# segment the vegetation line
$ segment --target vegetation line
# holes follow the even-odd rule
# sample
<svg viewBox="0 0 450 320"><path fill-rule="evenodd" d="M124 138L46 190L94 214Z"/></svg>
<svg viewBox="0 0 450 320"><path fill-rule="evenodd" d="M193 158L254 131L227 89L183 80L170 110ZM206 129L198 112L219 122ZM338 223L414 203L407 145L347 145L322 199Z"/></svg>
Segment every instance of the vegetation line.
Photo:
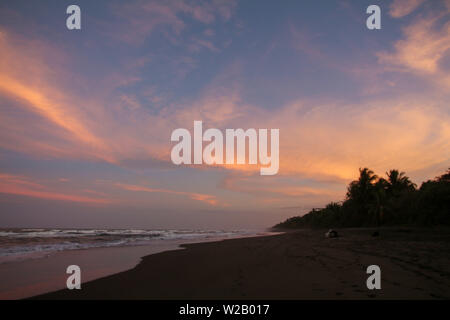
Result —
<svg viewBox="0 0 450 320"><path fill-rule="evenodd" d="M425 226L450 225L450 169L442 175L425 182L418 188L404 173L397 170L386 171L386 178L379 177L371 170L367 168L359 168L360 175L358 179L349 183L345 200L341 203L332 202L322 209L314 209L305 215L290 218L278 224L273 228L292 228L315 227L320 228L353 227L366 227L386 225L410 225Z"/></svg>

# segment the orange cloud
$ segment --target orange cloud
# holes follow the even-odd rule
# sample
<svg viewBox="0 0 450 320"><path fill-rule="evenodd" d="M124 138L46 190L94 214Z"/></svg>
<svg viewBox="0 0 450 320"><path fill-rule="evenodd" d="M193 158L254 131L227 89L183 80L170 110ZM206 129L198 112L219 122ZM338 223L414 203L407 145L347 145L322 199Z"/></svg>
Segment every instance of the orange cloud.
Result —
<svg viewBox="0 0 450 320"><path fill-rule="evenodd" d="M70 194L65 194L57 192L53 192L46 190L45 186L29 181L26 177L0 173L0 193L24 196L42 199L62 201L75 202L94 205L100 205L107 204L111 202L109 199L88 197Z"/></svg>
<svg viewBox="0 0 450 320"><path fill-rule="evenodd" d="M5 104L5 112L0 115L2 119L2 130L6 131L6 135L12 136L22 142L11 144L13 148L32 153L37 150L45 150L52 154L65 154L76 147L78 153L112 161L111 154L105 141L90 128L92 124L88 119L89 114L82 111L90 104L85 102L79 106L79 99L75 99L61 84L61 79L65 77L58 62L66 58L58 50L38 41L27 41L14 34L0 30L0 94L11 103ZM13 107L19 104L24 109L35 115L34 119L28 123L23 123L23 114ZM45 139L39 139L44 132L52 137L52 143L48 143ZM6 138L2 143L7 147L11 147ZM55 62L52 70L49 59ZM26 54L33 51L33 55ZM79 152L81 146L83 151Z"/></svg>
<svg viewBox="0 0 450 320"><path fill-rule="evenodd" d="M26 41L15 34L0 30L0 95L7 101L0 115L0 147L36 155L101 160L115 164L121 163L123 159L136 158L159 159L167 153L168 144L164 141L160 141L158 146L154 140L151 147L147 137L157 137L163 132L170 137L168 121L159 116L154 116L147 113L133 97L123 95L112 103L105 101L105 96L95 93L87 99L75 94L68 88L63 85L67 70L62 69L61 65L56 64L51 68L49 58L64 60L69 56L55 48L47 49L44 43ZM100 93L109 92L115 88L101 86L112 84L107 81L103 84L98 84L97 88ZM31 57L24 52L34 52Z"/></svg>
<svg viewBox="0 0 450 320"><path fill-rule="evenodd" d="M324 196L326 197L343 195L336 192L331 191L325 183L322 188L303 185L284 184L280 181L275 179L266 179L262 178L257 175L242 177L243 176L234 174L229 176L222 182L221 186L229 190L257 195L270 194L274 197L276 196L293 197L297 198L307 196Z"/></svg>
<svg viewBox="0 0 450 320"><path fill-rule="evenodd" d="M238 84L228 91L214 82L199 99L184 102L184 106L168 105L157 112L151 113L132 95L120 95L118 100L111 103L106 98L114 91L109 80L96 86L104 95L93 94L89 99L78 97L58 82L64 75L64 70L56 68L50 74L49 61L41 47L30 44L17 44L11 36L3 32L0 36L0 93L10 100L11 104L2 109L0 128L0 147L43 156L101 160L118 165L136 165L136 162L174 167L170 161L170 133L177 128L192 128L193 120L203 120L205 128L280 128L280 176L306 177L317 180L334 180L344 184L357 176L357 167L368 166L380 173L395 167L409 172L425 170L449 161L450 121L447 109L449 100L425 93L418 97L407 91L398 98L371 100L355 104L317 100L308 101L298 100L277 107L276 111L257 107L242 101ZM397 42L392 53L384 53L379 56L381 63L423 73L440 74L439 63L448 47L449 23L437 31L425 21L421 21L405 31L406 38ZM261 180L258 175L255 182L246 186L245 192L261 192L283 196L320 195L322 190L279 184L274 188L258 186ZM121 188L131 191L166 193L180 195L212 205L218 205L218 199L212 195L118 184ZM21 184L15 192L27 192L30 196L54 198L56 194ZM237 171L249 173L258 170L256 166L224 165L221 170ZM25 112L20 113L14 105L18 100ZM23 52L33 52L33 61ZM30 114L34 116L30 122Z"/></svg>
<svg viewBox="0 0 450 320"><path fill-rule="evenodd" d="M317 103L313 106L299 102L288 107L273 121L283 123L284 130L280 132L280 146L280 172L287 174L301 173L311 177L329 175L348 181L354 178L358 167L369 166L378 171L384 172L386 168L399 167L412 171L450 160L449 142L450 138L450 127L447 114L440 108L446 102L414 101L409 99L369 101L353 106L327 104L321 105ZM426 144L421 137L429 137L431 134L434 138Z"/></svg>
<svg viewBox="0 0 450 320"><path fill-rule="evenodd" d="M212 195L196 193L188 192L176 191L165 189L154 188L150 188L142 186L117 183L115 185L123 189L130 191L142 192L157 193L165 193L186 196L190 198L190 199L207 203L213 206L215 206L219 203L216 197Z"/></svg>
<svg viewBox="0 0 450 320"><path fill-rule="evenodd" d="M240 116L231 122L233 128L280 128L280 169L278 175L285 176L299 176L322 180L332 180L346 183L356 177L358 167L369 166L379 172L383 172L390 168L401 168L408 171L416 171L444 163L450 160L450 120L445 108L447 103L445 98L440 99L405 95L398 98L372 100L354 105L321 101L297 101L278 109L275 114L268 111L254 111L253 107L244 105L239 108ZM229 170L251 173L257 171L257 166L241 165L224 166L219 166Z"/></svg>
<svg viewBox="0 0 450 320"><path fill-rule="evenodd" d="M56 124L72 133L76 137L83 142L94 147L101 148L105 147L104 143L90 132L79 120L72 116L67 111L56 105L54 101L51 101L39 91L31 87L25 85L5 75L0 75L0 90L26 101L28 106L33 108L42 115Z"/></svg>
<svg viewBox="0 0 450 320"><path fill-rule="evenodd" d="M377 53L378 59L381 64L390 68L395 71L409 72L424 76L429 78L437 84L448 86L450 85L450 78L447 72L440 67L440 64L448 55L450 47L450 22L440 20L450 13L450 6L443 12L441 12L418 19L403 29L404 38L397 41L394 45L394 49L391 53L385 51Z"/></svg>
<svg viewBox="0 0 450 320"><path fill-rule="evenodd" d="M396 18L400 18L410 14L411 13L418 8L421 4L425 2L425 0L393 0L389 7L389 13L392 17Z"/></svg>

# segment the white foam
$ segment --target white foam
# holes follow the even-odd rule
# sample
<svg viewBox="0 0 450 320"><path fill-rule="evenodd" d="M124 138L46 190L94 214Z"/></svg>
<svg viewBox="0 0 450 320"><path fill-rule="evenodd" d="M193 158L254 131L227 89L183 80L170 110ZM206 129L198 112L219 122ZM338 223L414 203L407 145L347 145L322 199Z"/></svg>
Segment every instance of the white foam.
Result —
<svg viewBox="0 0 450 320"><path fill-rule="evenodd" d="M0 263L5 262L45 256L52 253L61 251L83 249L107 247L147 245L155 241L187 240L192 241L199 240L218 239L256 235L258 232L243 230L232 231L216 230L174 230L176 229L162 230L126 229L114 229L110 230L104 229L26 229L0 230Z"/></svg>

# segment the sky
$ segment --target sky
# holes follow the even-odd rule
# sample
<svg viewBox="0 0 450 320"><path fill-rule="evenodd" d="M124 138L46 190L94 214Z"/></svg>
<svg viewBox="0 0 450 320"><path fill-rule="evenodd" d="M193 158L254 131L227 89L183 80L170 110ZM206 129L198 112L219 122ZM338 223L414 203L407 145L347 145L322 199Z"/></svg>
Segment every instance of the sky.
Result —
<svg viewBox="0 0 450 320"><path fill-rule="evenodd" d="M10 0L0 2L0 227L219 228L226 229L263 228L330 202L344 200L347 184L358 177L358 167L369 167L380 175L391 169L403 170L417 184L443 173L450 165L450 0L266 1L194 1L184 0L162 1L61 1L37 1ZM263 177L256 165L174 165L169 157L174 144L170 139L173 130L184 127L192 132L194 120L203 120L203 127L221 129L276 128L280 130L278 174ZM381 7L381 30L368 30L366 8L373 3ZM68 30L66 8L75 3L81 8L81 30Z"/></svg>

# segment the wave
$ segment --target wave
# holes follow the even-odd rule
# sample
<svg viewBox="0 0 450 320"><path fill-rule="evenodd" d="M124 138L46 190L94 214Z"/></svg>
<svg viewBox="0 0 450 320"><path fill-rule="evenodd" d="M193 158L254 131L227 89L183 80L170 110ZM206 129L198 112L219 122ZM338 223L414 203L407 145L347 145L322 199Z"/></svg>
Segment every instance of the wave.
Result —
<svg viewBox="0 0 450 320"><path fill-rule="evenodd" d="M159 241L181 240L200 241L211 239L220 239L256 235L257 233L253 231L241 230L235 231L213 230L193 230L159 229L155 230L135 229L51 229L29 228L27 229L0 229L0 263L18 259L23 259L43 256L56 252L70 250L85 249L107 247L147 245Z"/></svg>

